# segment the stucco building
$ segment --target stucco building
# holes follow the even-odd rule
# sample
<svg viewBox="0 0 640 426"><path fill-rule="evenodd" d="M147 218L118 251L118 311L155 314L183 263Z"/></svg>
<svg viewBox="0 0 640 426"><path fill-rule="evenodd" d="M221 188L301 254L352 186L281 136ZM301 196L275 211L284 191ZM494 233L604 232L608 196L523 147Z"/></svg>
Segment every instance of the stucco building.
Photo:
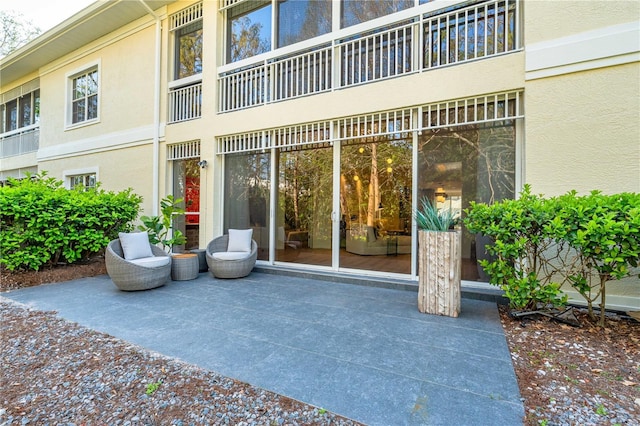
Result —
<svg viewBox="0 0 640 426"><path fill-rule="evenodd" d="M253 228L261 264L281 268L391 278L417 282L417 233L411 214L422 196L462 211L473 201L488 202L515 197L526 182L534 192L552 196L574 189L583 194L596 188L606 193L640 192L640 3L634 1L286 0L223 0L217 1L117 0L96 2L0 61L2 120L0 139L0 180L42 170L72 186L101 184L105 190L131 188L144 197L143 214L157 214L159 200L169 193L186 198L188 214L179 224L188 235L187 248L200 247L229 228ZM463 231L463 286L482 287L486 279L476 265L485 242ZM627 307L638 303L637 284L609 288L612 307Z"/></svg>

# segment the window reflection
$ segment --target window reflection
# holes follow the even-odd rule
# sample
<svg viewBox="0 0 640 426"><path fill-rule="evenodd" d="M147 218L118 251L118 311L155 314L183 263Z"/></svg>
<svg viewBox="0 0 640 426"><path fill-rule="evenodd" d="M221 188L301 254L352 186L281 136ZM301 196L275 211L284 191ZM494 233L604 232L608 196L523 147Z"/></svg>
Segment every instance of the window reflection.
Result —
<svg viewBox="0 0 640 426"><path fill-rule="evenodd" d="M461 213L468 208L471 201L487 203L491 203L515 196L515 125L510 119L505 121L479 125L470 125L424 131L419 141L418 200L425 196L439 207L451 208ZM462 237L462 279L488 281L488 277L476 262L486 256L485 247L488 242L482 235L473 235L463 228Z"/></svg>
<svg viewBox="0 0 640 426"><path fill-rule="evenodd" d="M233 62L251 57L261 53L268 52L271 48L271 23L272 9L270 1L247 1L229 10L228 35L229 44L228 61Z"/></svg>
<svg viewBox="0 0 640 426"><path fill-rule="evenodd" d="M286 46L294 43L312 38L327 33L331 32L331 19L332 7L331 0L285 0L278 3L278 47Z"/></svg>
<svg viewBox="0 0 640 426"><path fill-rule="evenodd" d="M343 0L342 4L341 27L344 28L397 12L414 6L414 0L382 0L372 1L350 0Z"/></svg>
<svg viewBox="0 0 640 426"><path fill-rule="evenodd" d="M198 74L202 72L202 21L198 21L176 31L176 61L175 78L179 79Z"/></svg>
<svg viewBox="0 0 640 426"><path fill-rule="evenodd" d="M225 162L226 167L225 178L224 229L225 233L230 229L253 229L253 239L258 243L258 259L268 260L269 238L270 173L270 154L248 154L246 155L231 155L226 157Z"/></svg>

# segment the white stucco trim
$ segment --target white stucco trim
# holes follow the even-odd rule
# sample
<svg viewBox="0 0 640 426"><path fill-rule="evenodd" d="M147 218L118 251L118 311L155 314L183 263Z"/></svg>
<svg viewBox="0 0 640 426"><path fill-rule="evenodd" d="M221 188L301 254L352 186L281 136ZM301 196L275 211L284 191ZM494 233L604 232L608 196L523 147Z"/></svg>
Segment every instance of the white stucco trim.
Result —
<svg viewBox="0 0 640 426"><path fill-rule="evenodd" d="M154 135L154 125L149 125L133 129L106 134L48 147L40 148L37 155L38 161L45 161L99 152L152 143ZM159 127L164 131L164 125ZM160 136L164 137L164 133Z"/></svg>
<svg viewBox="0 0 640 426"><path fill-rule="evenodd" d="M640 61L640 25L637 21L608 27L543 42L530 44L525 47L525 80L531 80L570 73Z"/></svg>

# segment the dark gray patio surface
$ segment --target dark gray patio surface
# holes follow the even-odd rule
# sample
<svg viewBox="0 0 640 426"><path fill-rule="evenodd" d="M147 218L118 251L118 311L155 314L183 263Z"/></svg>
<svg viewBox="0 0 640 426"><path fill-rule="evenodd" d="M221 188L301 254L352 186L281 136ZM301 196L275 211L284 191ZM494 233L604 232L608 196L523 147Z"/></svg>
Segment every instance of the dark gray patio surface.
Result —
<svg viewBox="0 0 640 426"><path fill-rule="evenodd" d="M130 293L118 291L107 275L13 291L1 295L40 310L55 310L64 318L144 347L372 425L521 425L524 411L508 349L495 303L463 298L460 318L452 318L419 314L416 292L336 283L296 277L253 272L249 277L237 280L216 280L204 272L194 281L170 282L164 287L148 291Z"/></svg>

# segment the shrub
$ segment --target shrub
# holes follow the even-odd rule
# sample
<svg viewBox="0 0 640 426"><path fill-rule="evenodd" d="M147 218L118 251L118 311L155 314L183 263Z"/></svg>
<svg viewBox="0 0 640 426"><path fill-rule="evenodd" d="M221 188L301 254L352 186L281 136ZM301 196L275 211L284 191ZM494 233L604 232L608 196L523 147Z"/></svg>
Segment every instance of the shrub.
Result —
<svg viewBox="0 0 640 426"><path fill-rule="evenodd" d="M501 287L510 301L512 307L519 309L533 309L540 304L562 305L567 301L559 289L563 284L568 283L585 298L590 314L594 317L592 304L599 298L601 307L600 324L604 325L607 282L631 276L640 262L640 194L632 193L604 195L597 191L585 196L578 196L574 190L560 197L546 199L532 194L526 184L519 200L506 200L490 205L474 203L466 211L465 224L469 231L483 234L491 238L494 243L486 248L495 259L479 261L490 276L490 282Z"/></svg>
<svg viewBox="0 0 640 426"><path fill-rule="evenodd" d="M8 270L25 269L39 270L41 267L54 265L61 262L72 263L98 252L104 248L111 239L117 238L118 232L132 230L131 222L138 216L141 197L132 193L130 189L117 193L104 191L98 188L86 190L82 188L71 190L64 189L62 181L46 177L46 172L20 180L10 179L7 185L0 188L0 220L2 227L0 234L0 261Z"/></svg>
<svg viewBox="0 0 640 426"><path fill-rule="evenodd" d="M486 247L487 252L493 256L492 260L482 260L478 262L490 276L490 283L499 286L505 293L512 308L532 310L540 304L557 306L565 304L567 299L560 289L562 283L553 281L556 275L554 259L562 254L562 244L558 244L556 237L562 226L561 222L555 215L554 204L530 192L530 186L526 185L518 200L505 200L489 205L472 202L466 212L465 225L470 232L489 236L494 243Z"/></svg>
<svg viewBox="0 0 640 426"><path fill-rule="evenodd" d="M572 191L563 196L557 198L559 219L564 223L564 232L562 237L576 253L576 261L565 272L573 287L586 299L590 315L594 317L592 303L600 296L600 325L604 326L607 282L624 278L632 275L632 269L638 266L640 254L640 193L622 193L607 196L595 190L588 196L577 196L576 192Z"/></svg>

